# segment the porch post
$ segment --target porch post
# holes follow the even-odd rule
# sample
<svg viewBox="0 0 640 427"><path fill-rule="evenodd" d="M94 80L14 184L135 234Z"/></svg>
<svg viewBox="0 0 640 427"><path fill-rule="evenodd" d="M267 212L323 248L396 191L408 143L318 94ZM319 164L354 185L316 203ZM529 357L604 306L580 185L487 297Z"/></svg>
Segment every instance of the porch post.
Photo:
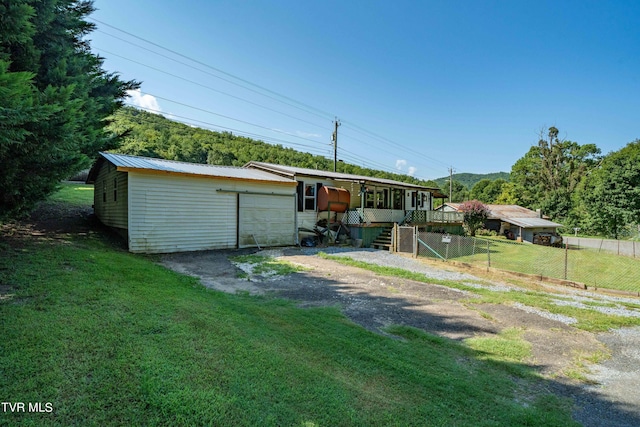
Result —
<svg viewBox="0 0 640 427"><path fill-rule="evenodd" d="M365 214L364 210L365 206L365 199L367 194L366 191L366 186L363 184L361 184L360 199L361 197L361 211L362 217L361 219L363 223L365 219Z"/></svg>

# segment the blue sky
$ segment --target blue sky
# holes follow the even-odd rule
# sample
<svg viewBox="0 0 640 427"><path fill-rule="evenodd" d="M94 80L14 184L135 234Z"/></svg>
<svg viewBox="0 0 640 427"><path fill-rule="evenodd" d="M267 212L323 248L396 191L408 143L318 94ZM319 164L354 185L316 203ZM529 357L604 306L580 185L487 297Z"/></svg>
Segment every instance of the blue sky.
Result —
<svg viewBox="0 0 640 427"><path fill-rule="evenodd" d="M634 1L354 1L239 1L95 0L98 30L89 36L93 49L105 58L105 69L142 82L141 91L129 100L182 121L217 130L227 130L332 158L331 135L335 116L342 122L338 134L338 157L350 163L431 179L446 176L450 166L458 172L484 173L506 171L536 143L541 130L555 125L563 138L583 144L594 143L607 154L640 137L640 2Z"/></svg>

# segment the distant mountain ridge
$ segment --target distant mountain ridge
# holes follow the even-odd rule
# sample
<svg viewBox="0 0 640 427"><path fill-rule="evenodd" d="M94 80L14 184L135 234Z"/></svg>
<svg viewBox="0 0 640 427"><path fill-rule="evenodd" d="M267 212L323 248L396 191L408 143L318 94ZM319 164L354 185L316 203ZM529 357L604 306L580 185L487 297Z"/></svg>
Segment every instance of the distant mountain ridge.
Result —
<svg viewBox="0 0 640 427"><path fill-rule="evenodd" d="M483 174L465 173L456 173L452 175L454 181L458 181L468 189L470 190L476 183L484 179L488 179L492 181L498 179L502 179L509 181L510 177L510 173L506 172L496 172L494 173ZM434 180L441 188L448 187L449 183L449 176L438 178Z"/></svg>

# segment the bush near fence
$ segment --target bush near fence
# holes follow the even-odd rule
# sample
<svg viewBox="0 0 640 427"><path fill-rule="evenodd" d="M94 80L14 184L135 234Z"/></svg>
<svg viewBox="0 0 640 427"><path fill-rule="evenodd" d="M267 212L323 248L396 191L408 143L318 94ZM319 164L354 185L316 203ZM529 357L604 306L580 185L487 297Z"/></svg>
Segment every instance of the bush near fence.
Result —
<svg viewBox="0 0 640 427"><path fill-rule="evenodd" d="M447 261L457 261L481 267L489 267L502 270L582 283L593 288L602 288L627 291L635 293L640 293L640 259L611 253L599 252L595 249L573 246L558 248L522 243L496 238L453 236L443 239L443 234L419 231L414 227L397 227L395 248L398 252L413 253L414 255Z"/></svg>

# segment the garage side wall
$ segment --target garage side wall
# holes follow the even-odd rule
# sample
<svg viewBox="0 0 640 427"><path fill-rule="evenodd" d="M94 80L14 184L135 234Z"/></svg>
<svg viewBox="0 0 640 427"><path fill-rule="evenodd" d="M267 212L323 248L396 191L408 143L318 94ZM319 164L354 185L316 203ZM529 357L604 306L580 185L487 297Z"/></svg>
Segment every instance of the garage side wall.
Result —
<svg viewBox="0 0 640 427"><path fill-rule="evenodd" d="M107 162L104 162L96 178L94 185L94 211L99 220L105 225L119 229L126 230L128 226L128 217L127 213L128 201L128 177L126 172L118 172L114 166Z"/></svg>
<svg viewBox="0 0 640 427"><path fill-rule="evenodd" d="M294 187L287 185L205 178L129 172L129 248L130 252L161 253L215 249L237 248L238 192L272 192L293 193Z"/></svg>

